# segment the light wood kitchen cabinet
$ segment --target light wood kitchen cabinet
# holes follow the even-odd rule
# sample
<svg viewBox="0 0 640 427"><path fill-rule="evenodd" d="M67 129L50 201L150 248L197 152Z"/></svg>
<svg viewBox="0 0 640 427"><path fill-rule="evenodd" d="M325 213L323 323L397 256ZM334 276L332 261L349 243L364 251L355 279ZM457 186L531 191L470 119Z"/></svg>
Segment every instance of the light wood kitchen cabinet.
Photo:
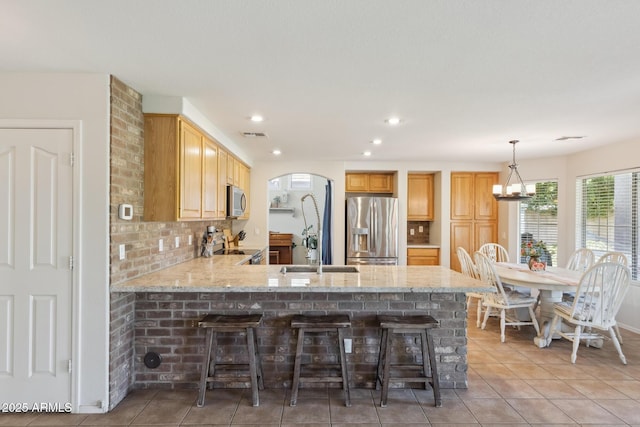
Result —
<svg viewBox="0 0 640 427"><path fill-rule="evenodd" d="M226 217L226 204L227 164L230 154L205 133L182 116L170 114L145 114L144 130L145 142L144 162L145 166L144 181L144 220L149 221L180 221L210 219L222 219Z"/></svg>
<svg viewBox="0 0 640 427"><path fill-rule="evenodd" d="M225 149L218 147L218 160L217 164L218 166L218 194L219 194L217 206L217 216L221 218L226 218L227 200L226 201L227 193L227 177L228 157L229 155Z"/></svg>
<svg viewBox="0 0 640 427"><path fill-rule="evenodd" d="M235 166L238 171L237 173L238 177L237 183L236 185L241 188L244 192L246 199L246 205L244 213L239 219L248 219L250 215L250 169L244 164L239 161L236 161Z"/></svg>
<svg viewBox="0 0 640 427"><path fill-rule="evenodd" d="M239 177L236 165L237 161L233 155L229 154L227 158L227 184L232 185L238 186L238 181Z"/></svg>
<svg viewBox="0 0 640 427"><path fill-rule="evenodd" d="M203 175L202 211L203 218L219 218L224 217L224 213L220 214L218 204L220 198L225 198L225 194L219 194L218 177L218 157L217 159L218 147L214 142L205 137L203 146L204 150L203 167Z"/></svg>
<svg viewBox="0 0 640 427"><path fill-rule="evenodd" d="M345 191L348 192L375 193L393 193L394 189L394 173L345 173Z"/></svg>
<svg viewBox="0 0 640 427"><path fill-rule="evenodd" d="M181 219L197 219L202 218L202 197L203 193L202 189L203 153L203 136L194 128L184 121L179 121L180 137L180 179L179 192L180 196L178 217Z"/></svg>
<svg viewBox="0 0 640 427"><path fill-rule="evenodd" d="M407 219L411 221L433 221L434 216L433 180L433 174L419 174L413 173L408 175L407 215Z"/></svg>
<svg viewBox="0 0 640 427"><path fill-rule="evenodd" d="M145 166L144 181L144 219L148 221L169 221L198 219L202 218L202 181L203 159L203 136L192 126L176 115L145 115L145 143L144 162Z"/></svg>
<svg viewBox="0 0 640 427"><path fill-rule="evenodd" d="M451 190L450 261L452 270L460 271L460 266L456 251L457 247L461 246L471 254L478 250L483 243L498 242L498 205L492 193L492 185L498 182L498 173L488 172L456 172L451 174Z"/></svg>
<svg viewBox="0 0 640 427"><path fill-rule="evenodd" d="M439 265L439 248L407 248L407 265Z"/></svg>

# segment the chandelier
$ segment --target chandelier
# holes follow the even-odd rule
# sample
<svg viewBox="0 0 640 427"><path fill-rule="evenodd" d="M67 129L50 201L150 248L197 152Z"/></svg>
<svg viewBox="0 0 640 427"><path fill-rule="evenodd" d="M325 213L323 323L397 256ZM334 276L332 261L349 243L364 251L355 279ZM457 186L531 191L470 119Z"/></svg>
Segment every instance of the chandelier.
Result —
<svg viewBox="0 0 640 427"><path fill-rule="evenodd" d="M513 147L513 158L512 163L508 166L510 170L507 180L504 186L498 184L493 186L493 194L496 200L501 201L517 201L530 199L535 193L535 184L531 184L525 185L518 171L515 154L515 146L520 141L516 140L508 141ZM509 184L514 174L517 179L517 183Z"/></svg>

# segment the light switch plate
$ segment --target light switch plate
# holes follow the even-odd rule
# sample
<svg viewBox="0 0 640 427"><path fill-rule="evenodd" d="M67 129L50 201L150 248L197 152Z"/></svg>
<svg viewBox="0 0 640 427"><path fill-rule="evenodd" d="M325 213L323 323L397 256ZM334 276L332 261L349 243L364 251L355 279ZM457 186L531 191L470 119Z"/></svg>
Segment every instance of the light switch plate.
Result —
<svg viewBox="0 0 640 427"><path fill-rule="evenodd" d="M125 249L125 245L124 244L120 244L119 247L119 258L120 260L124 260L126 257Z"/></svg>
<svg viewBox="0 0 640 427"><path fill-rule="evenodd" d="M415 235L415 229L410 229L410 234L411 236Z"/></svg>
<svg viewBox="0 0 640 427"><path fill-rule="evenodd" d="M188 245L192 245L193 241L192 243L192 235L189 235L188 238Z"/></svg>
<svg viewBox="0 0 640 427"><path fill-rule="evenodd" d="M421 224L418 229L419 233L423 233L424 232L424 228Z"/></svg>
<svg viewBox="0 0 640 427"><path fill-rule="evenodd" d="M159 252L162 252L164 250L163 239L159 239Z"/></svg>
<svg viewBox="0 0 640 427"><path fill-rule="evenodd" d="M180 240L179 236L176 236L175 239L175 248L179 248L180 244Z"/></svg>

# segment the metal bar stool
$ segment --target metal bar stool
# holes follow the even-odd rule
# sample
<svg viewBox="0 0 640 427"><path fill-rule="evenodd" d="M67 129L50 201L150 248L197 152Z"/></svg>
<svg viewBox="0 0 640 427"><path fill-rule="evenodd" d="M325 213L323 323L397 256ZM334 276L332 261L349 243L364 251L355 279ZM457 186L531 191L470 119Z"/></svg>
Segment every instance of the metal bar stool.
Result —
<svg viewBox="0 0 640 427"><path fill-rule="evenodd" d="M294 315L291 321L291 327L298 330L298 334L291 393L291 399L290 406L296 406L299 386L301 382L317 383L322 382L342 382L345 398L345 404L347 407L351 406L349 380L349 374L344 345L344 338L343 331L351 326L349 315L324 315L320 316ZM327 332L333 332L337 333L339 348L339 365L335 365L323 363L304 363L305 370L319 369L322 374L314 375L309 374L301 377L302 360L305 335L309 333L325 333Z"/></svg>
<svg viewBox="0 0 640 427"><path fill-rule="evenodd" d="M428 384L430 384L434 393L435 407L442 407L433 340L431 334L431 329L438 327L438 321L428 315L405 316L401 315L379 315L378 319L381 330L380 348L376 382L376 390L380 389L380 383L382 387L380 407L386 407L390 382L423 382L426 390ZM391 359L393 334L419 334L421 343L422 365L414 364L391 363ZM409 373L416 370L420 372Z"/></svg>
<svg viewBox="0 0 640 427"><path fill-rule="evenodd" d="M205 351L203 360L197 404L198 408L204 406L205 394L208 383L224 380L229 381L250 381L251 385L253 406L259 406L259 398L258 389L264 389L262 368L258 352L258 347L254 329L258 327L262 319L262 314L232 315L224 315L208 314L198 322L198 328L206 328ZM246 333L246 345L248 356L248 364L219 364L216 362L217 332ZM248 367L248 374L238 375L237 368L242 367ZM233 375L224 375L225 372L235 370Z"/></svg>

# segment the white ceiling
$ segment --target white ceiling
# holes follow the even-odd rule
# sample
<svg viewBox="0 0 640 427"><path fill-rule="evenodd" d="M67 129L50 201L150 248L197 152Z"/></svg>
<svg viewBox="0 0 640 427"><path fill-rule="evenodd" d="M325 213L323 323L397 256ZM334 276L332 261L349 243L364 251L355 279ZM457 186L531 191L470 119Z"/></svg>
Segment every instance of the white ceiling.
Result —
<svg viewBox="0 0 640 427"><path fill-rule="evenodd" d="M362 160L364 150L372 150L371 160L421 160L508 161L511 157L510 139L519 139L517 158L531 158L568 153L640 137L640 1L632 0L258 0L0 0L0 71L100 72L112 74L143 94L183 96L255 160L273 159L272 148L282 149L281 160ZM242 131L266 132L268 139L246 139ZM393 129L384 122L393 114L404 121ZM262 124L253 124L247 118L257 112L266 118ZM587 136L580 140L554 141L562 136ZM374 137L384 140L380 147L369 143Z"/></svg>

